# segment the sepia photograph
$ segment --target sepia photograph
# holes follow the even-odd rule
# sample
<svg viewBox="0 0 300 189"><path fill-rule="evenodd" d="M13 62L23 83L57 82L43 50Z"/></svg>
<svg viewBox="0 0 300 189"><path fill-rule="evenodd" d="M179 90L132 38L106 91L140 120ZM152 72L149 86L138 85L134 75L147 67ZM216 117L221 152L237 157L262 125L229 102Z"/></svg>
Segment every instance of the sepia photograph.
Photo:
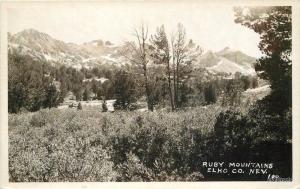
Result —
<svg viewBox="0 0 300 189"><path fill-rule="evenodd" d="M75 3L67 6L62 2L23 2L21 6L9 6L6 10L6 30L0 34L6 38L7 77L8 167L8 178L11 183L26 182L182 182L239 181L293 182L293 142L292 77L292 49L293 7L288 5L276 6L221 4L207 4L196 1L186 3L181 1L105 2Z"/></svg>

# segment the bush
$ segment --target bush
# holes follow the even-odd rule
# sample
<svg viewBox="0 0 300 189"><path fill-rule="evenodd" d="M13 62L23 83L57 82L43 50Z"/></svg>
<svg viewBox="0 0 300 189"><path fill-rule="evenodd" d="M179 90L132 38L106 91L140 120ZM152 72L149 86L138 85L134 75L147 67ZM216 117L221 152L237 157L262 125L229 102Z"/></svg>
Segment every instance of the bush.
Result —
<svg viewBox="0 0 300 189"><path fill-rule="evenodd" d="M202 161L252 161L263 162L267 161L274 162L274 174L282 175L287 177L291 175L291 118L291 109L284 114L283 118L275 114L270 114L262 108L260 103L245 112L234 110L229 110L213 105L174 112L168 112L161 110L153 112L119 111L112 114L103 112L97 108L88 108L83 111L78 111L74 109L47 109L32 113L13 114L9 115L9 167L10 181L138 181L184 181L219 180L218 176L208 175L201 167ZM238 179L249 179L249 177L243 178L239 175ZM229 175L226 179L235 179Z"/></svg>
<svg viewBox="0 0 300 189"><path fill-rule="evenodd" d="M108 110L107 104L105 100L103 100L102 107L102 112L107 112Z"/></svg>
<svg viewBox="0 0 300 189"><path fill-rule="evenodd" d="M259 101L248 111L250 112L244 114L233 111L226 111L219 114L214 129L215 142L214 147L215 151L213 154L218 155L211 158L229 162L232 161L240 161L263 162L261 163L269 162L274 163L274 167L272 174L279 175L282 177L292 177L292 163L291 132L292 126L291 121L291 110L288 110L285 114L281 115L267 111L266 105L263 101ZM266 180L258 175L257 174L257 178L251 178L254 179L259 179ZM250 178L241 178L245 180ZM241 175L239 179L244 176Z"/></svg>
<svg viewBox="0 0 300 189"><path fill-rule="evenodd" d="M72 110L65 111L55 110L51 110L47 111L41 111L34 114L29 122L34 124L21 124L24 129L12 124L19 124L20 122L15 119L16 116L10 118L10 124L11 131L9 139L10 146L9 151L9 163L10 181L18 182L31 181L35 182L39 181L111 181L115 180L117 174L113 169L113 164L106 149L102 148L101 144L96 145L92 143L94 137L88 135L93 135L92 129L86 132L82 132L81 128L85 127L84 120L82 116ZM89 118L89 122L95 124ZM36 129L37 125L41 128Z"/></svg>
<svg viewBox="0 0 300 189"><path fill-rule="evenodd" d="M82 110L82 106L80 102L79 101L77 108L77 110Z"/></svg>
<svg viewBox="0 0 300 189"><path fill-rule="evenodd" d="M97 109L87 109L80 111L73 109L61 110L57 109L43 110L33 113L14 115L9 115L9 167L10 181L14 182L29 181L153 181L172 181L203 180L200 164L203 160L202 156L210 151L208 135L212 132L216 117L222 109L216 106L207 106L207 108L196 108L188 111L168 112L161 111L153 112L143 112L119 111L112 114L104 113Z"/></svg>
<svg viewBox="0 0 300 189"><path fill-rule="evenodd" d="M246 116L241 114L241 113L230 110L225 111L227 112L221 112L218 117L216 123L214 127L214 131L216 140L215 154L221 159L225 158L226 160L231 161L240 160L244 161L248 154L239 152L249 151L249 147L251 144L251 137L249 134L249 126L247 122L248 121Z"/></svg>

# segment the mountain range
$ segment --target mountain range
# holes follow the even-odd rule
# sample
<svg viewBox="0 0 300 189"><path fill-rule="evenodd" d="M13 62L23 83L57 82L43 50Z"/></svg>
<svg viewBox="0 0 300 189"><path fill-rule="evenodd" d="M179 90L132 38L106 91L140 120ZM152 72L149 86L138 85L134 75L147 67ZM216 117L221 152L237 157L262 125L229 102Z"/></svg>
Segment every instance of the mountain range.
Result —
<svg viewBox="0 0 300 189"><path fill-rule="evenodd" d="M8 34L8 50L14 50L18 53L28 55L37 60L47 62L53 65L64 65L73 67L77 69L83 68L83 67L88 69L96 66L107 65L122 66L130 63L122 54L122 49L126 48L126 43L122 45L116 45L109 41L105 41L100 39L87 42L82 44L68 43L55 39L49 35L38 31L34 29L27 29L13 35ZM249 56L239 50L235 50L225 47L224 49L218 52L208 51L198 58L193 64L194 67L205 68L212 73L217 73L222 72L232 74L239 72L245 75L255 75L254 65L257 60L253 57Z"/></svg>
<svg viewBox="0 0 300 189"><path fill-rule="evenodd" d="M8 50L14 50L18 53L25 55L28 55L37 60L51 63L53 65L64 65L79 69L84 67L87 68L91 68L98 65L107 64L115 64L117 60L122 58L118 52L121 46L115 46L109 41L95 40L85 43L79 45L74 43L67 43L60 40L55 39L49 35L38 31L33 29L27 29L13 35L8 35Z"/></svg>

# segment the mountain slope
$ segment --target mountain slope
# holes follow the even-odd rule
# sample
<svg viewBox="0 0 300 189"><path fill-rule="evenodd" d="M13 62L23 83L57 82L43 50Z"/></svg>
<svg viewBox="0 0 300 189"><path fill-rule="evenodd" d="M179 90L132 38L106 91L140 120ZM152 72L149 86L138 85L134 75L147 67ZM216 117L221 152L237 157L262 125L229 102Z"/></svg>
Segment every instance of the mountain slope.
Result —
<svg viewBox="0 0 300 189"><path fill-rule="evenodd" d="M251 64L255 64L256 60L254 57L249 56L238 50L234 50L229 48L230 47L225 47L224 49L216 53L218 55L228 59L229 60L233 61L239 64L247 63Z"/></svg>
<svg viewBox="0 0 300 189"><path fill-rule="evenodd" d="M9 42L8 46L9 50L14 50L21 54L25 54L31 56L35 59L51 63L53 65L62 65L71 66L79 69L83 67L90 68L97 65L106 64L115 64L116 60L109 59L105 58L116 52L117 47L115 47L109 42L103 43L99 42L102 40L96 40L86 43L80 45L72 43L67 43L53 38L49 35L38 31L33 29L28 29L9 36Z"/></svg>
<svg viewBox="0 0 300 189"><path fill-rule="evenodd" d="M237 72L239 72L244 75L255 75L255 70L251 66L236 64L238 63L229 60L225 58L221 57L219 62L215 65L207 68L209 70L216 72L223 72L231 74L233 74Z"/></svg>
<svg viewBox="0 0 300 189"><path fill-rule="evenodd" d="M49 35L33 29L27 29L13 35L9 34L8 40L9 42L8 46L9 50L17 51L17 53L29 55L35 59L55 65L64 65L73 67L78 69L83 68L90 68L101 65L116 66L120 67L131 63L121 54L127 47L129 42L122 45L115 45L108 41L104 41L100 39L80 44L68 43L55 39ZM255 60L256 59L245 54L240 51L231 49L227 47L218 52L208 51L197 59L198 60L192 65L196 68L204 68L214 73L223 72L229 74L233 74L237 72L247 75L254 75L255 73L254 68ZM149 64L150 67L153 64Z"/></svg>
<svg viewBox="0 0 300 189"><path fill-rule="evenodd" d="M240 72L241 74L248 75L256 75L255 71L254 66L256 59L245 54L240 51L231 49L227 47L222 50L218 52L216 52L208 51L199 58L196 64L199 68L200 67L206 68L212 72L223 72L229 74L233 74L237 72Z"/></svg>

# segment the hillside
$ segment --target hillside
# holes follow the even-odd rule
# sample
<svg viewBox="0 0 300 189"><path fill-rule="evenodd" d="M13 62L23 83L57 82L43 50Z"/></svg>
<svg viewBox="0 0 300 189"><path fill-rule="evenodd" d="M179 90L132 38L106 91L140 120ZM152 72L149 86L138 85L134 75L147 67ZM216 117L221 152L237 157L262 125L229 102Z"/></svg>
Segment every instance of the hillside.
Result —
<svg viewBox="0 0 300 189"><path fill-rule="evenodd" d="M247 55L242 52L237 50L231 49L229 47L225 47L224 49L218 52L216 52L208 51L201 56L195 64L198 67L206 68L207 69L213 73L218 73L223 72L229 74L233 74L237 72L239 72L243 74L244 75L256 75L255 71L254 66L256 59Z"/></svg>
<svg viewBox="0 0 300 189"><path fill-rule="evenodd" d="M55 39L49 35L38 31L33 29L28 29L21 32L17 33L13 35L9 35L9 39L8 50L14 50L21 54L30 56L37 60L48 62L55 66L56 65L64 65L73 67L79 69L83 67L87 68L91 68L98 65L105 64L109 64L114 65L118 60L119 56L115 55L119 47L114 46L110 41L103 42L102 40L93 40L93 41L81 44L68 43Z"/></svg>
<svg viewBox="0 0 300 189"><path fill-rule="evenodd" d="M113 44L112 42L99 39L81 44L69 43L56 39L45 33L43 33L33 29L27 29L13 35L9 34L8 42L9 40L8 48L24 55L28 55L39 61L47 62L54 66L57 65L64 65L78 69L85 68L89 69L94 67L103 65L120 67L131 63L122 54L126 48L127 43L120 45ZM201 56L193 65L196 68L205 68L213 73L218 73L223 72L228 74L232 74L239 72L245 75L256 75L253 66L255 62L255 58L249 56L239 51L233 50L227 47L218 52L208 51Z"/></svg>

